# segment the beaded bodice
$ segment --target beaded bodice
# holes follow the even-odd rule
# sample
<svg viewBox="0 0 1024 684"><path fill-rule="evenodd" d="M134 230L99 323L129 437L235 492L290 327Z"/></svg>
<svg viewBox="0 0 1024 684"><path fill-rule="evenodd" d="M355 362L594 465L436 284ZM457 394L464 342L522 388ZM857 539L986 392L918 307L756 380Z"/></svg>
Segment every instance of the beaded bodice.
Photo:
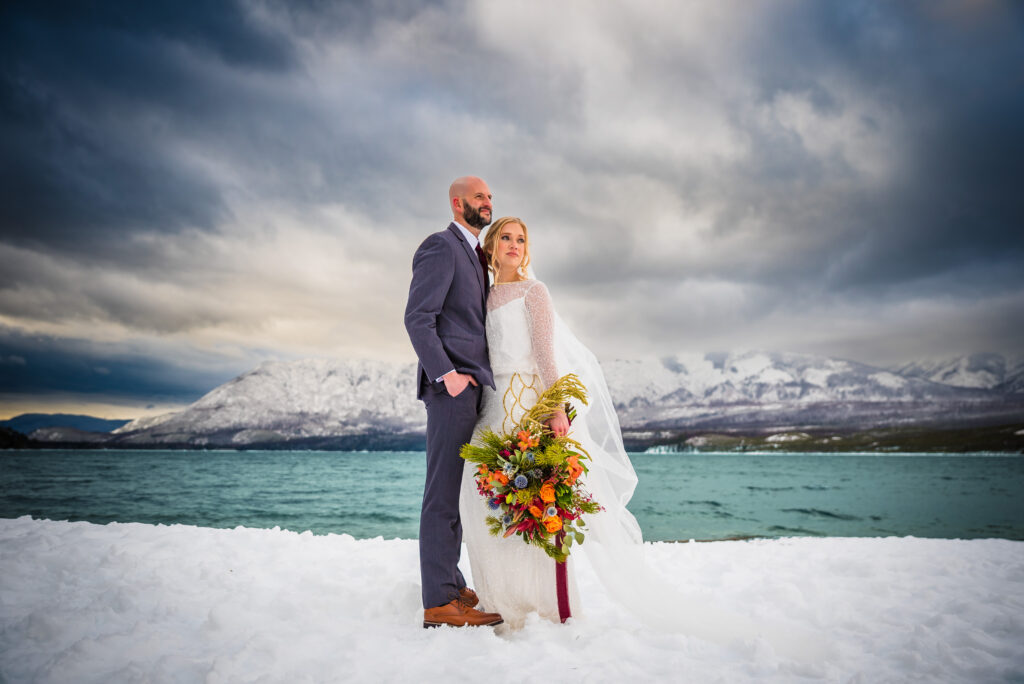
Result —
<svg viewBox="0 0 1024 684"><path fill-rule="evenodd" d="M558 378L554 355L554 313L549 292L542 282L535 280L525 280L511 283L499 283L492 286L487 303L486 327L491 368L495 375L508 375L514 373L538 375L546 389Z"/></svg>

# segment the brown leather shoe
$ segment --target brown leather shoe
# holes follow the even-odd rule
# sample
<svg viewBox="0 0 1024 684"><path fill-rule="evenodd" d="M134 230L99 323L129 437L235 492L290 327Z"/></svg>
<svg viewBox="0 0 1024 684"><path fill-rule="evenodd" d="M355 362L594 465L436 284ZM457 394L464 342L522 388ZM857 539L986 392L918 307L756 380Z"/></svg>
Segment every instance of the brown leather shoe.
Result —
<svg viewBox="0 0 1024 684"><path fill-rule="evenodd" d="M459 597L444 605L424 610L424 628L446 625L458 627L467 626L495 626L503 623L502 615L495 613L484 613L469 606Z"/></svg>
<svg viewBox="0 0 1024 684"><path fill-rule="evenodd" d="M467 587L464 587L459 590L459 596L462 602L471 608L475 608L479 603L479 597L473 590Z"/></svg>

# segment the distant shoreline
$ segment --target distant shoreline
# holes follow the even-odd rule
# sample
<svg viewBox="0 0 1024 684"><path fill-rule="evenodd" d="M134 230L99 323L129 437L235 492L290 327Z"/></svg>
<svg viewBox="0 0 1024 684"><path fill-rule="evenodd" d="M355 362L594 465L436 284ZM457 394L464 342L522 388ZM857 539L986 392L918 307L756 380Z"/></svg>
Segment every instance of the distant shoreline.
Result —
<svg viewBox="0 0 1024 684"><path fill-rule="evenodd" d="M623 430L623 440L629 452L693 453L722 452L854 453L979 453L1024 454L1024 423L1017 422L1002 425L947 428L914 426L847 429L795 426L749 430ZM377 433L357 435L327 436L239 444L211 439L206 443L139 443L111 439L109 433L79 433L84 438L64 441L39 441L7 428L0 428L0 449L88 449L133 450L334 451L424 451L424 436L418 433Z"/></svg>
<svg viewBox="0 0 1024 684"><path fill-rule="evenodd" d="M1024 423L1017 422L1002 425L946 428L927 426L913 426L846 429L815 427L791 427L750 431L708 430L669 434L623 430L623 437L629 451L656 450L668 452L742 452L759 451L845 453L965 453L982 452L1024 454ZM631 444L644 447L629 449Z"/></svg>

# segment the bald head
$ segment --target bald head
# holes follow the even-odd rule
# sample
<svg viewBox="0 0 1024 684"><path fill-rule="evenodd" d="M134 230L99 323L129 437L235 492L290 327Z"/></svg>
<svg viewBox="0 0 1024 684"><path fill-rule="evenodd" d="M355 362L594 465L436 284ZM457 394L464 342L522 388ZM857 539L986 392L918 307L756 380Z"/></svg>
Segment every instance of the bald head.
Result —
<svg viewBox="0 0 1024 684"><path fill-rule="evenodd" d="M492 215L492 195L490 189L482 179L472 176L464 176L453 181L449 190L449 202L455 219L460 223L478 235L481 229L490 223Z"/></svg>
<svg viewBox="0 0 1024 684"><path fill-rule="evenodd" d="M466 195L467 191L474 185L478 184L487 185L481 178L473 176L463 176L453 181L449 189L449 199L461 198Z"/></svg>

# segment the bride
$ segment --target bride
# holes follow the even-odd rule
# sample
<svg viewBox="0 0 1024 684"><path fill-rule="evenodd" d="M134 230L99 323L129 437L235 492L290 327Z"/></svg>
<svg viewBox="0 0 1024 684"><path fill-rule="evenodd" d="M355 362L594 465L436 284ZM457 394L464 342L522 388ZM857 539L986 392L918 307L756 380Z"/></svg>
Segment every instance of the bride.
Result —
<svg viewBox="0 0 1024 684"><path fill-rule="evenodd" d="M685 592L685 578L669 579L652 570L645 560L640 526L626 507L638 479L623 446L618 420L599 364L591 352L579 342L555 312L546 285L530 277L529 239L526 224L515 216L495 220L482 244L495 280L487 300L486 332L496 391L485 386L475 434L488 428L500 434L509 430L555 380L568 373L575 373L588 391L588 404L576 406L577 414L571 425L562 411L552 416L547 425L557 435L570 434L590 454L589 471L582 478L585 488L604 509L586 517L586 542L573 548L566 567L569 613L578 617L582 612L574 565L578 560L587 564L615 604L656 630L680 633L723 644L761 638L782 655L796 660L821 662L827 653L819 638L800 626L779 624L775 619L752 620L739 610L731 610L725 597L710 598ZM492 537L484 520L493 513L475 487L476 465L467 461L460 491L460 516L476 589L487 610L502 614L506 629L521 629L531 612L551 621L560 621L555 561L538 547L514 538Z"/></svg>
<svg viewBox="0 0 1024 684"><path fill-rule="evenodd" d="M587 560L596 565L616 564L611 558L623 545L638 547L643 543L638 524L625 507L638 480L623 448L617 420L599 365L591 353L574 337L555 312L546 285L529 277L529 240L525 222L512 216L496 220L485 237L483 249L495 278L487 302L486 330L490 360L497 390L485 388L476 432L488 428L499 433L508 431L557 378L571 372L577 374L587 389L590 403L579 406L571 428L573 436L591 455L590 472L583 477L585 487L606 510L587 518L587 543L574 549L566 568L570 615L578 616L582 609L573 566L577 554L590 552ZM484 521L491 512L475 487L475 464L466 462L460 498L460 515L476 590L489 611L500 613L509 629L520 629L531 611L556 622L560 619L556 586L556 563L542 549L516 539L491 536ZM571 430L565 412L559 411L548 420L548 427L559 437Z"/></svg>

